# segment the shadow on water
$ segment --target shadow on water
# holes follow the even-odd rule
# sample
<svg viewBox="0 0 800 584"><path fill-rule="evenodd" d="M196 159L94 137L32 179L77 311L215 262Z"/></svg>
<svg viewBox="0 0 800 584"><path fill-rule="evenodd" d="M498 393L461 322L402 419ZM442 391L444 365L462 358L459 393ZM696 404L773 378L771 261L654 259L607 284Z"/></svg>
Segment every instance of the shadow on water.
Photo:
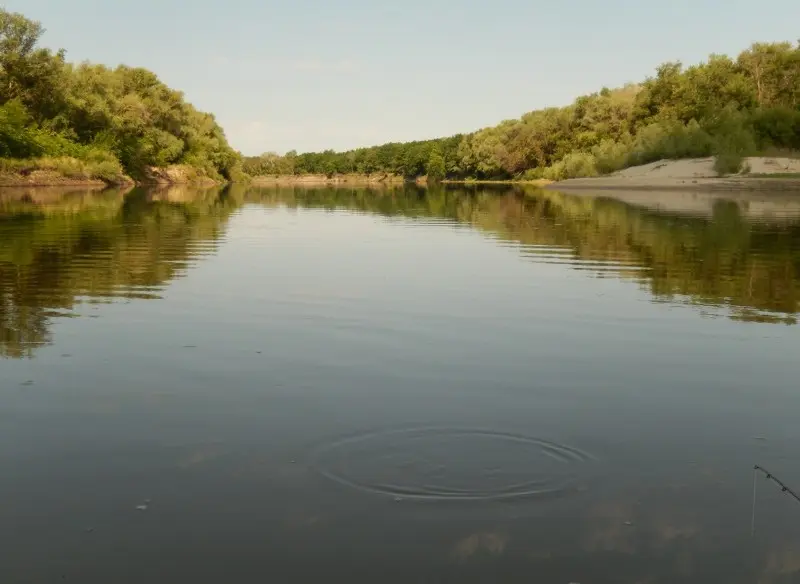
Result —
<svg viewBox="0 0 800 584"><path fill-rule="evenodd" d="M520 251L534 261L564 263L602 277L616 277L635 281L650 291L656 301L683 302L701 307L726 308L731 318L744 321L796 324L800 295L800 203L785 198L748 196L740 201L701 195L620 193L620 198L577 196L545 191L502 188L294 188L248 189L236 185L228 189L201 190L177 187L151 191L88 191L56 189L7 189L0 193L0 354L10 357L30 357L36 348L49 343L49 322L53 316L71 316L82 301L108 301L115 298L156 298L169 281L185 274L189 265L215 248L231 213L243 204L352 211L404 218L450 221L471 226L499 240L519 246Z"/></svg>

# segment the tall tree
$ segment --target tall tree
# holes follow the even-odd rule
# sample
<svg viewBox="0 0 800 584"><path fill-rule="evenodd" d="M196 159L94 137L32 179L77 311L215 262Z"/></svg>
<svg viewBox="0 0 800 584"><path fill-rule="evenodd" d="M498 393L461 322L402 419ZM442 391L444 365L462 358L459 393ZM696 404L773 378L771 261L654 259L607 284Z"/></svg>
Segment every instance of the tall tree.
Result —
<svg viewBox="0 0 800 584"><path fill-rule="evenodd" d="M64 51L53 53L48 49L36 47L44 31L41 23L27 19L22 14L10 12L0 9L0 104L17 98L29 111L38 123L56 117L63 102L64 69Z"/></svg>
<svg viewBox="0 0 800 584"><path fill-rule="evenodd" d="M432 149L427 165L427 177L429 181L436 182L443 180L446 175L446 168L445 161L441 153L438 149Z"/></svg>

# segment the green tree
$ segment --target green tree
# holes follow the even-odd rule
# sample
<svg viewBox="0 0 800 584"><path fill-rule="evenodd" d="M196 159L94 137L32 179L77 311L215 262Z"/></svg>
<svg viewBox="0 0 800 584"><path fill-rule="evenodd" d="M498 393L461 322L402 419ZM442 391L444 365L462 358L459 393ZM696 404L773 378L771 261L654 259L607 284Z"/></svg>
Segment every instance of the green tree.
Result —
<svg viewBox="0 0 800 584"><path fill-rule="evenodd" d="M162 83L155 74L145 69L121 66L114 69L86 63L75 66L65 62L63 50L54 53L37 45L44 31L42 25L19 14L0 9L0 104L4 109L0 119L0 154L12 157L39 156L57 156L78 158L86 161L102 158L104 163L122 164L127 172L134 175L143 174L148 166L187 165L212 178L230 178L241 172L240 156L229 146L222 130L211 115L198 111L184 100L183 95Z"/></svg>
<svg viewBox="0 0 800 584"><path fill-rule="evenodd" d="M738 64L752 82L758 106L784 106L792 108L800 106L800 46L794 48L791 43L755 43L750 48L739 55Z"/></svg>
<svg viewBox="0 0 800 584"><path fill-rule="evenodd" d="M27 19L21 14L0 9L0 100L4 103L10 100L18 99L28 110L35 121L40 122L56 116L62 103L64 78L63 74L64 62L64 52L53 53L47 49L36 47L44 31L41 23Z"/></svg>
<svg viewBox="0 0 800 584"><path fill-rule="evenodd" d="M427 176L429 181L436 182L443 180L446 176L446 169L445 160L438 149L431 150L431 153L427 165Z"/></svg>

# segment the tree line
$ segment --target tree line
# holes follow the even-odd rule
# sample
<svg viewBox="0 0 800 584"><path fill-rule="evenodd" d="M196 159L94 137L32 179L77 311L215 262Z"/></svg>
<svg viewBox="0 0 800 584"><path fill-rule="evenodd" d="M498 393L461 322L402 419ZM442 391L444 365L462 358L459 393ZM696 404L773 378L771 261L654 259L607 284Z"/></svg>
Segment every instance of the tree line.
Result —
<svg viewBox="0 0 800 584"><path fill-rule="evenodd" d="M187 165L200 175L215 179L236 179L241 165L240 155L230 147L222 129L211 114L201 112L185 101L183 94L168 87L150 70L122 65L114 68L90 63L68 63L64 50L54 51L38 46L44 30L41 24L19 14L0 9L0 154L2 170L22 172L42 168L113 181L124 173L138 178L149 166Z"/></svg>
<svg viewBox="0 0 800 584"><path fill-rule="evenodd" d="M656 74L643 82L579 97L571 105L537 110L479 131L435 140L387 144L341 152L268 154L244 159L244 170L252 175L387 173L413 178L425 175L434 179L559 179L607 174L626 167L668 158L717 156L717 170L722 174L739 172L744 156L800 150L800 43L755 43L736 58L715 54L699 65L685 67L679 62L666 63L657 68Z"/></svg>
<svg viewBox="0 0 800 584"><path fill-rule="evenodd" d="M756 43L735 58L713 54L707 61L688 68L677 62L660 65L654 76L640 83L583 96L568 106L542 109L479 131L432 140L388 144L346 151L274 154L243 158L230 145L213 115L196 110L181 93L166 86L154 73L142 68L67 62L65 52L39 47L43 26L19 14L0 9L0 170L25 173L38 168L55 170L65 175L99 178L112 182L124 174L143 178L147 168L183 164L200 176L236 181L250 175L385 173L413 179L424 175L431 179L557 179L605 174L625 167L666 158L716 156L719 173L737 172L745 155L800 149L800 43Z"/></svg>

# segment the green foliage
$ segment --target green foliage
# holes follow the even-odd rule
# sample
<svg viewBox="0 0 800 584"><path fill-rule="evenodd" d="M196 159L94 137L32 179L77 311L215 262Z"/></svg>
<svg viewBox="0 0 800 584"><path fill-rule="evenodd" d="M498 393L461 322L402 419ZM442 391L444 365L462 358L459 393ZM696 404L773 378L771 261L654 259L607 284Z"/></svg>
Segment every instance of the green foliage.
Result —
<svg viewBox="0 0 800 584"><path fill-rule="evenodd" d="M800 109L794 109L783 106L760 108L754 111L752 118L753 132L759 142L757 146L761 149L767 149L772 146L777 145L783 148L800 150Z"/></svg>
<svg viewBox="0 0 800 584"><path fill-rule="evenodd" d="M544 179L546 169L541 167L530 169L525 171L519 176L520 180L525 181L536 181Z"/></svg>
<svg viewBox="0 0 800 584"><path fill-rule="evenodd" d="M637 134L628 157L626 166L644 164L663 159L675 159L711 156L713 149L713 138L694 120L685 125L675 120L656 122L642 128Z"/></svg>
<svg viewBox="0 0 800 584"><path fill-rule="evenodd" d="M545 170L543 174L544 178L551 180L563 180L573 178L580 178L593 177L598 175L597 162L595 158L592 154L581 152L569 153L560 161Z"/></svg>
<svg viewBox="0 0 800 584"><path fill-rule="evenodd" d="M30 117L27 111L20 101L15 99L0 106L0 156L22 158L41 154L41 149L36 137L36 132L32 129Z"/></svg>
<svg viewBox="0 0 800 584"><path fill-rule="evenodd" d="M370 174L377 173L398 175L413 178L427 174L432 153L435 149L443 157L446 174L458 173L459 169L455 162L458 158L457 152L462 136L458 135L447 139L404 143L391 143L372 148L365 148L339 153L329 150L319 153L298 154L290 151L284 157L273 153L266 153L256 157L245 157L241 170L252 176L263 175L314 174L326 175L351 173Z"/></svg>
<svg viewBox="0 0 800 584"><path fill-rule="evenodd" d="M712 54L706 62L686 68L680 63L666 63L657 68L655 76L638 84L582 96L566 107L538 110L474 133L421 142L395 143L349 151L262 156L245 160L244 169L248 174L359 173L392 173L411 178L427 173L432 150L439 150L444 158L446 178L515 179L533 180L543 177L589 176L610 173L632 165L673 158L741 155L777 149L800 149L800 47L790 43L754 44L736 59Z"/></svg>
<svg viewBox="0 0 800 584"><path fill-rule="evenodd" d="M606 139L592 149L592 153L595 159L595 166L599 174L609 174L622 169L628 165L629 158L631 154L631 147L629 143L625 142L617 142L610 139Z"/></svg>
<svg viewBox="0 0 800 584"><path fill-rule="evenodd" d="M15 13L0 9L0 156L19 158L45 156L74 158L91 165L102 175L113 174L112 170L120 165L132 176L142 176L147 167L178 164L196 166L202 175L218 179L242 176L240 156L229 146L222 130L211 115L198 111L184 100L183 95L162 83L155 74L145 69L122 66L112 69L101 65L65 63L63 50L57 53L36 46L44 30L41 25Z"/></svg>
<svg viewBox="0 0 800 584"><path fill-rule="evenodd" d="M736 174L742 171L744 158L742 155L735 152L723 152L716 156L713 167L715 171L721 176Z"/></svg>
<svg viewBox="0 0 800 584"><path fill-rule="evenodd" d="M716 118L713 123L714 149L716 156L714 168L719 175L735 174L742 170L742 164L745 157L756 153L756 141L751 121L751 115L727 107Z"/></svg>
<svg viewBox="0 0 800 584"><path fill-rule="evenodd" d="M79 159L67 156L59 157L40 157L28 159L10 158L0 158L0 173L10 173L28 175L35 171L54 172L61 176L81 180L101 180L111 184L120 184L126 181L123 169L117 160L107 153L103 153L94 158L90 157Z"/></svg>
<svg viewBox="0 0 800 584"><path fill-rule="evenodd" d="M389 144L340 152L269 154L243 159L229 145L223 132L212 115L197 111L180 93L164 85L153 72L140 68L67 63L63 51L54 52L37 46L44 31L41 24L0 8L0 157L25 159L43 157L76 159L104 176L114 176L118 167L135 177L146 175L148 167L190 165L198 176L239 181L249 175L376 173L399 175L411 179L427 174L433 181L445 178L499 179L590 176L613 172L626 166L670 158L716 156L721 169L733 168L736 160L757 152L800 148L800 46L789 43L755 43L736 58L712 54L707 61L687 68L677 62L661 64L654 76L638 84L582 96L566 107L541 109L472 133L433 140Z"/></svg>
<svg viewBox="0 0 800 584"><path fill-rule="evenodd" d="M789 43L756 43L739 55L737 62L739 68L750 81L755 93L755 99L759 107L787 107L797 109L800 104L800 51Z"/></svg>
<svg viewBox="0 0 800 584"><path fill-rule="evenodd" d="M446 167L444 158L437 148L431 152L427 165L427 174L428 180L433 182L440 181L446 177Z"/></svg>
<svg viewBox="0 0 800 584"><path fill-rule="evenodd" d="M59 108L63 107L63 88L65 83L64 70L64 52L53 53L48 49L40 48L36 46L44 31L40 23L26 19L23 15L0 9L0 103L4 104L12 100L18 100L26 107L38 124L57 116Z"/></svg>

